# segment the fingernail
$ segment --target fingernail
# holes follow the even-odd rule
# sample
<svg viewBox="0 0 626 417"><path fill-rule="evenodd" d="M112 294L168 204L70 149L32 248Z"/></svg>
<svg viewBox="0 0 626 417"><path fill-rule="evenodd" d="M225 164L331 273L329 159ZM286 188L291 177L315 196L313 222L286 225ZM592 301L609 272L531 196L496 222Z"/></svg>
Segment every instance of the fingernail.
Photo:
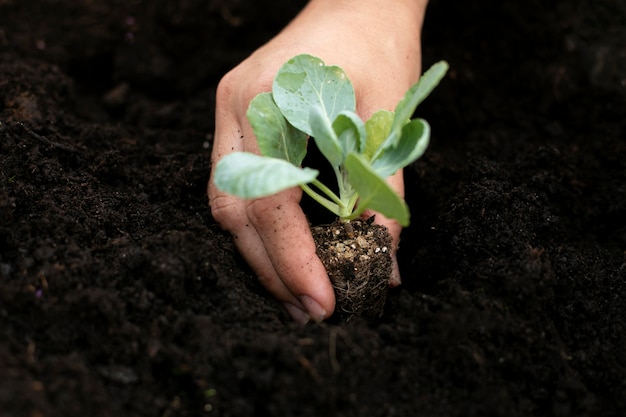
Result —
<svg viewBox="0 0 626 417"><path fill-rule="evenodd" d="M317 322L323 321L326 317L326 311L322 308L320 304L315 301L315 300L308 296L305 295L300 297L300 300L308 312L309 317L313 320Z"/></svg>
<svg viewBox="0 0 626 417"><path fill-rule="evenodd" d="M285 302L284 301L283 305L286 310L291 317L297 322L303 325L307 323L310 318L308 313L292 304Z"/></svg>

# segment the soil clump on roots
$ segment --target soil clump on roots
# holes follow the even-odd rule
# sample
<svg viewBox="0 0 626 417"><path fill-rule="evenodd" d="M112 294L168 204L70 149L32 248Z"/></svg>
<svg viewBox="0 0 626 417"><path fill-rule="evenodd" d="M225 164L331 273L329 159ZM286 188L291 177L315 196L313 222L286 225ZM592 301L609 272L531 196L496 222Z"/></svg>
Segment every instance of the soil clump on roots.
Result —
<svg viewBox="0 0 626 417"><path fill-rule="evenodd" d="M386 228L373 223L374 217L366 220L351 220L349 226L337 219L332 225L312 227L312 233L316 243L317 253L326 268L335 291L336 299L336 309L335 314L337 319L348 321L355 317L362 317L368 320L378 319L382 315L388 290L389 281L392 273L391 250L392 240Z"/></svg>

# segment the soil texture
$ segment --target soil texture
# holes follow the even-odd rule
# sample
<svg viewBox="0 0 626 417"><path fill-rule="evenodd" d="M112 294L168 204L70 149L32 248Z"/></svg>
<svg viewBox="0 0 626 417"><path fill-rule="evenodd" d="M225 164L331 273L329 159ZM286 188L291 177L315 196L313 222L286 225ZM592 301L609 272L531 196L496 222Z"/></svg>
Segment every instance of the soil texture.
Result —
<svg viewBox="0 0 626 417"><path fill-rule="evenodd" d="M626 9L624 0L537 1L430 1L423 37L423 69L443 58L451 64L448 76L417 111L432 124L432 143L425 156L405 170L406 192L413 223L403 232L399 256L403 285L389 291L383 314L377 319L298 326L263 290L207 209L206 185L210 169L215 89L220 77L278 31L301 8L305 1L243 0L102 0L0 0L0 417L261 416L504 416L625 416L626 410Z"/></svg>

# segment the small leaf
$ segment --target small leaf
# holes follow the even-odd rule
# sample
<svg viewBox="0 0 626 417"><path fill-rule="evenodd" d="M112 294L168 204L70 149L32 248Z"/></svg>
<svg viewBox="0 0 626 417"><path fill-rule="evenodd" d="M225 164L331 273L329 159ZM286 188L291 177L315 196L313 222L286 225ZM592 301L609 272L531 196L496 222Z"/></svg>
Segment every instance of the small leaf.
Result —
<svg viewBox="0 0 626 417"><path fill-rule="evenodd" d="M414 119L403 127L400 141L398 142L397 146L385 148L383 152L372 162L372 166L379 175L385 178L394 174L397 170L409 165L423 155L429 143L430 135L430 126L424 119Z"/></svg>
<svg viewBox="0 0 626 417"><path fill-rule="evenodd" d="M283 159L297 166L301 164L306 154L306 146L307 136L289 124L274 101L271 93L261 93L252 100L247 111L247 117L254 131L262 155L270 157Z"/></svg>
<svg viewBox="0 0 626 417"><path fill-rule="evenodd" d="M343 150L343 154L347 155L352 152L361 153L363 152L365 145L366 132L364 123L356 113L352 111L344 111L339 114L333 122L332 126L338 138L339 143Z"/></svg>
<svg viewBox="0 0 626 417"><path fill-rule="evenodd" d="M271 195L295 186L306 184L313 181L318 176L318 171L310 168L300 168L282 159L267 157L245 152L236 152L227 155L218 162L214 174L214 184L220 189L225 192L245 199L262 197Z"/></svg>
<svg viewBox="0 0 626 417"><path fill-rule="evenodd" d="M447 72L449 65L444 61L439 61L432 66L420 77L419 81L410 88L396 107L395 111L395 115L392 127L392 131L401 129L408 121L412 116L418 106L434 89Z"/></svg>
<svg viewBox="0 0 626 417"><path fill-rule="evenodd" d="M347 156L345 162L345 166L348 173L348 177L350 182L359 195L358 209L354 214L359 214L368 208L380 213L388 218L395 219L403 226L408 226L410 214L407 206L403 199L394 191L384 178L378 175L363 156L352 153Z"/></svg>
<svg viewBox="0 0 626 417"><path fill-rule="evenodd" d="M364 152L363 152L367 159L371 159L389 134L394 116L394 112L382 109L373 114L366 122L365 125L367 138Z"/></svg>
<svg viewBox="0 0 626 417"><path fill-rule="evenodd" d="M444 61L440 61L434 65L422 75L418 82L411 87L396 107L391 129L389 134L382 145L378 148L377 152L374 156L374 159L387 148L396 146L401 137L403 126L407 124L418 106L430 93L438 84L448 70L448 64Z"/></svg>
<svg viewBox="0 0 626 417"><path fill-rule="evenodd" d="M339 141L330 121L320 105L316 105L311 109L310 120L310 127L313 138L318 148L324 157L329 161L332 166L337 167L343 163L344 155Z"/></svg>
<svg viewBox="0 0 626 417"><path fill-rule="evenodd" d="M354 88L343 70L337 66L327 66L318 58L304 54L292 58L280 68L274 81L272 90L274 99L281 111L292 125L313 137L310 125L310 112L312 107L320 106L327 118L332 121L343 111L348 110L354 111L356 107Z"/></svg>

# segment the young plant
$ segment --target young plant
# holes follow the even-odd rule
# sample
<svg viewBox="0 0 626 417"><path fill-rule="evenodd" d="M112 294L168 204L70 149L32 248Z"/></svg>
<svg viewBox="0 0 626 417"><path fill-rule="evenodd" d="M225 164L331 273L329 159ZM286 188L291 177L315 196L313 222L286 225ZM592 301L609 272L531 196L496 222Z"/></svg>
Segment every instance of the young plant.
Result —
<svg viewBox="0 0 626 417"><path fill-rule="evenodd" d="M380 110L364 122L357 114L354 88L343 70L337 66L326 66L319 58L306 54L293 57L281 67L274 80L271 93L261 93L252 100L246 114L257 138L261 155L244 152L234 152L223 157L217 165L214 175L214 184L225 192L247 199L268 196L297 185L315 200L346 222L358 217L368 208L398 221L403 227L409 224L409 211L405 202L384 180L423 155L429 141L430 127L424 119L410 119L416 108L436 86L447 71L448 65L442 61L435 64L407 92L394 111ZM329 162L336 176L338 193L319 181L317 170L301 166L305 156L308 137L312 137L321 153Z"/></svg>

